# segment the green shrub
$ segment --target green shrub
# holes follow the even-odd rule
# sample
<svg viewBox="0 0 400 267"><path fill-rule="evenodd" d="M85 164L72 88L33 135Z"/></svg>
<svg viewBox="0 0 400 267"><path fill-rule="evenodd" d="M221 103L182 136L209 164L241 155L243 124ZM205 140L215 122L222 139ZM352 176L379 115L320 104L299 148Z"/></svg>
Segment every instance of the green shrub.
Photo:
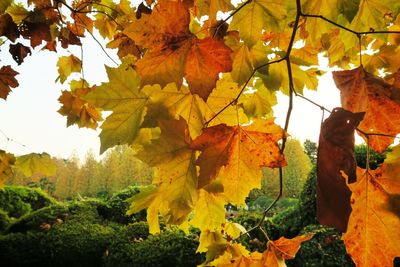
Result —
<svg viewBox="0 0 400 267"><path fill-rule="evenodd" d="M337 230L319 225L309 225L300 232L300 234L304 234L315 233L314 237L309 241L302 243L301 247L295 258L295 259L286 262L289 267L305 266L303 267L318 267L322 266L327 267L354 267L355 265L347 253L340 234Z"/></svg>
<svg viewBox="0 0 400 267"><path fill-rule="evenodd" d="M94 199L88 199L90 200L74 201L67 204L56 204L35 211L21 217L11 224L7 231L8 232L42 231L45 224L53 225L54 224L68 222L66 221L75 222L97 223L99 224L103 223L104 219L102 214L107 207L104 202Z"/></svg>
<svg viewBox="0 0 400 267"><path fill-rule="evenodd" d="M128 199L140 192L139 187L135 186L130 186L114 194L107 202L108 210L106 216L106 218L112 221L117 222L123 224L127 224L132 222L137 221L145 220L146 216L146 212L144 211L138 213L133 215L128 216L126 213L130 205L130 203L126 201Z"/></svg>
<svg viewBox="0 0 400 267"><path fill-rule="evenodd" d="M0 190L0 209L4 210L8 215L9 217L18 218L28 213L50 205L58 202L51 197L45 192L38 188L32 188L20 186L6 186Z"/></svg>
<svg viewBox="0 0 400 267"><path fill-rule="evenodd" d="M11 233L0 237L0 260L4 266L87 266L101 266L103 255L116 235L117 227L89 223L85 222L82 223L76 222L68 222L60 224L53 224L51 228L40 232L34 232L30 231L24 234L20 233Z"/></svg>
<svg viewBox="0 0 400 267"><path fill-rule="evenodd" d="M40 209L23 216L11 223L6 232L9 233L15 233L19 232L21 233L25 233L29 231L43 231L43 227L47 227L46 224L51 225L55 224L57 221L57 219L64 221L68 215L69 210L66 205L57 204Z"/></svg>
<svg viewBox="0 0 400 267"><path fill-rule="evenodd" d="M7 212L6 212L1 209L0 210L0 232L2 232L6 230L11 222L11 220L8 216Z"/></svg>

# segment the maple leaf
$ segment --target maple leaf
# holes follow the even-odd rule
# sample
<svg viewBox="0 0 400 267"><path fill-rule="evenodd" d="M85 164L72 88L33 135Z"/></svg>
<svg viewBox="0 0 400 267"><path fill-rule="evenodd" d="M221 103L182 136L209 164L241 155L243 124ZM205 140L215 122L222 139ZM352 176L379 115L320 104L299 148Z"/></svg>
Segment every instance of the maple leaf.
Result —
<svg viewBox="0 0 400 267"><path fill-rule="evenodd" d="M7 178L12 174L12 170L11 166L15 164L15 158L13 154L8 153L4 152L6 151L0 150L0 188L4 186L4 183Z"/></svg>
<svg viewBox="0 0 400 267"><path fill-rule="evenodd" d="M16 43L18 44L10 44L10 46L9 51L13 58L18 64L19 65L23 63L26 56L31 55L31 50L29 47L25 46L20 43Z"/></svg>
<svg viewBox="0 0 400 267"><path fill-rule="evenodd" d="M245 112L248 117L262 118L265 117L271 118L273 113L272 106L277 105L277 100L275 92L272 92L265 87L260 79L257 79L254 85L253 92L249 93L244 93L240 99L240 103L242 103Z"/></svg>
<svg viewBox="0 0 400 267"><path fill-rule="evenodd" d="M198 199L196 205L194 209L194 217L191 219L190 224L202 230L206 229L212 232L217 231L225 221L225 208L224 208L227 203L225 197L219 192L209 192L203 189L199 189ZM220 189L223 191L223 188ZM204 242L202 245L204 246Z"/></svg>
<svg viewBox="0 0 400 267"><path fill-rule="evenodd" d="M55 163L51 158L49 154L45 153L37 154L39 153L32 153L17 157L15 164L16 168L22 172L26 177L30 177L35 174L39 173L47 176L51 176L55 175L56 171L56 167Z"/></svg>
<svg viewBox="0 0 400 267"><path fill-rule="evenodd" d="M194 205L197 200L197 173L195 163L195 152L190 147L191 138L185 120L181 118L180 120L160 121L159 126L161 129L161 134L159 139L152 141L152 143L144 145L142 150L138 152L137 157L149 165L155 167L156 173L153 182L157 187L156 196L147 204L148 208L156 210L156 214L160 213L164 218L167 224L181 224L185 222L189 213L193 210ZM135 207L135 201L141 200L141 196L136 197L131 205ZM156 226L155 218L151 217L149 223ZM138 209L134 207L133 211L137 211ZM154 231L158 231L155 226Z"/></svg>
<svg viewBox="0 0 400 267"><path fill-rule="evenodd" d="M352 29L356 31L369 31L380 30L385 29L386 25L386 21L381 18L384 18L385 14L389 14L392 12L393 4L391 0L361 0L359 4L359 8L357 13L353 19L351 23Z"/></svg>
<svg viewBox="0 0 400 267"><path fill-rule="evenodd" d="M0 36L4 36L6 37L13 42L15 42L15 41L20 35L18 28L18 27L9 14L5 13L5 14L0 15Z"/></svg>
<svg viewBox="0 0 400 267"><path fill-rule="evenodd" d="M325 17L332 20L337 20L338 12L338 4L339 0L325 0L317 1L311 0L307 0L302 3L302 11L306 14L317 14ZM314 43L316 43L322 34L329 31L333 26L332 24L326 23L314 18L307 18L306 24L306 28L309 33L309 39Z"/></svg>
<svg viewBox="0 0 400 267"><path fill-rule="evenodd" d="M350 217L347 231L342 237L346 246L347 251L357 266L392 266L395 257L400 256L400 245L398 241L400 238L400 215L399 208L393 209L394 199L399 196L400 188L400 180L398 175L399 167L398 163L391 167L395 169L388 170L384 163L382 166L374 171L367 172L362 169L357 169L357 182L348 185L352 192L352 212Z"/></svg>
<svg viewBox="0 0 400 267"><path fill-rule="evenodd" d="M232 71L231 72L232 79L240 85L244 84L248 80L254 69L259 67L259 66L268 62L268 59L266 55L270 54L273 51L270 51L270 47L264 45L264 43L260 41L258 42L250 48L246 44L242 43L239 39L232 35L229 45L234 50L233 55Z"/></svg>
<svg viewBox="0 0 400 267"><path fill-rule="evenodd" d="M11 68L12 67L8 65L6 66L2 66L0 70L0 98L7 99L8 94L12 90L9 88L16 88L19 84L15 77L15 76L19 74L19 73L15 71Z"/></svg>
<svg viewBox="0 0 400 267"><path fill-rule="evenodd" d="M142 57L141 56L141 51L139 47L135 44L135 42L124 34L120 33L118 33L118 34L114 36L113 40L111 41L107 44L107 48L118 48L118 52L117 53L119 57L120 58L124 58L125 56L132 55L138 58Z"/></svg>
<svg viewBox="0 0 400 267"><path fill-rule="evenodd" d="M284 132L280 127L274 124L273 120L255 121L252 125L246 126L229 126L222 124L210 127L204 130L202 134L193 141L191 145L193 149L201 150L202 152L195 163L200 166L199 183L199 188L203 187L210 183L218 177L224 187L224 192L227 198L231 203L238 204L244 204L244 200L251 189L260 187L261 167L275 167L284 166L286 162L283 155L280 151L277 141L283 138Z"/></svg>
<svg viewBox="0 0 400 267"><path fill-rule="evenodd" d="M351 193L342 177L341 172L346 172L350 183L356 182L356 161L354 155L354 133L357 126L363 118L364 113L353 113L341 108L335 108L329 118L322 123L318 149L317 164L317 215L319 223L338 228L342 232L346 231L347 224L351 209L349 201Z"/></svg>
<svg viewBox="0 0 400 267"><path fill-rule="evenodd" d="M237 30L240 32L240 36L249 47L253 46L261 37L263 31L276 31L278 32L282 30L281 25L282 21L286 18L286 5L285 1L259 0L255 0L248 2L246 2L242 5L245 5L233 18L228 28L232 30Z"/></svg>
<svg viewBox="0 0 400 267"><path fill-rule="evenodd" d="M382 79L374 76L365 71L362 67L351 70L333 72L333 75L336 85L341 92L341 101L344 108L353 112L365 112L365 117L358 128L366 133L380 133L394 136L400 133L400 118L398 115L400 111L400 88L397 88L387 83ZM369 136L369 143L374 150L379 153L385 151L388 146L393 143L393 138L382 136ZM365 140L368 137L363 136Z"/></svg>
<svg viewBox="0 0 400 267"><path fill-rule="evenodd" d="M73 55L69 55L71 56L64 56L59 58L57 64L59 76L58 76L57 80L60 80L61 83L64 83L70 74L74 72L80 72L82 64L81 60L77 57Z"/></svg>
<svg viewBox="0 0 400 267"><path fill-rule="evenodd" d="M149 96L139 91L139 77L129 64L125 63L117 68L112 68L106 67L107 74L110 82L102 84L83 98L95 106L104 110L112 111L113 113L107 117L101 126L102 131L100 135L101 144L100 153L102 153L111 147L121 144L131 144L137 135L146 111L146 104Z"/></svg>
<svg viewBox="0 0 400 267"><path fill-rule="evenodd" d="M93 91L93 88L89 88L87 83L84 81L78 81L74 80L70 83L71 87L71 91L63 91L61 96L58 99L62 106L58 111L61 115L67 116L67 127L76 123L80 127L86 127L96 129L98 121L102 120L100 112L94 105L87 103L87 101L83 99L89 92Z"/></svg>
<svg viewBox="0 0 400 267"><path fill-rule="evenodd" d="M209 16L211 20L212 19L215 19L218 11L225 12L227 12L233 9L233 6L230 0L195 0L194 3L194 15L200 18L205 15Z"/></svg>
<svg viewBox="0 0 400 267"><path fill-rule="evenodd" d="M33 23L25 21L24 21L22 26L20 28L21 35L26 39L29 39L31 47L34 48L42 43L42 41L52 41L52 39L50 31L50 26L48 25L49 24L37 22L39 23Z"/></svg>
<svg viewBox="0 0 400 267"><path fill-rule="evenodd" d="M136 67L141 79L142 86L149 84L160 84L162 88L171 82L175 82L179 88L182 83L184 77L187 79L191 92L198 94L205 100L214 88L220 72L230 71L232 62L230 56L231 50L221 41L215 40L211 38L197 39L189 30L190 17L189 12L183 4L179 2L160 2L154 9L150 15L143 14L141 19L135 21L128 26L123 32L141 46L148 49L143 58L137 62Z"/></svg>
<svg viewBox="0 0 400 267"><path fill-rule="evenodd" d="M310 240L314 235L310 235L306 236L302 235L301 236L297 236L291 239L289 239L282 237L277 240L273 241L269 241L267 245L267 250L263 253L261 261L263 266L274 267L282 267L286 266L285 260L294 259L296 254L300 248L301 243Z"/></svg>

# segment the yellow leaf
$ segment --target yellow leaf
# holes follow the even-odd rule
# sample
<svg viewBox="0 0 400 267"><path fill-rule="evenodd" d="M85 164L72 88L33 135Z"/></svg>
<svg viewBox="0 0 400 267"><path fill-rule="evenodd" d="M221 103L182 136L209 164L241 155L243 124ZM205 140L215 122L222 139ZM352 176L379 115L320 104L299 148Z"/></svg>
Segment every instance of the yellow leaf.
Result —
<svg viewBox="0 0 400 267"><path fill-rule="evenodd" d="M15 4L8 6L8 7L6 11L12 18L15 23L17 24L21 23L23 19L24 19L28 16L28 12L22 4ZM0 14L1 12L1 7L0 9Z"/></svg>
<svg viewBox="0 0 400 267"><path fill-rule="evenodd" d="M59 79L61 83L64 83L65 81L71 73L76 72L80 72L81 70L81 65L82 63L80 59L73 55L69 55L71 56L66 56L60 57L57 63L58 71L59 75L57 79L58 80Z"/></svg>
<svg viewBox="0 0 400 267"><path fill-rule="evenodd" d="M384 18L386 14L392 13L393 2L390 0L361 0L360 2L358 11L351 23L351 28L356 31L369 31L386 30L386 22L387 22Z"/></svg>
<svg viewBox="0 0 400 267"><path fill-rule="evenodd" d="M194 209L194 216L190 222L193 226L198 228L202 230L206 229L212 232L214 232L220 228L225 221L225 207L226 201L222 194L218 193L210 193L203 189L202 188L199 192L198 200Z"/></svg>
<svg viewBox="0 0 400 267"><path fill-rule="evenodd" d="M146 112L146 105L148 101L148 97L143 93L139 91L139 77L135 71L127 64L123 64L118 68L106 68L109 80L109 83L104 83L88 94L84 99L95 106L114 112L108 116L101 126L102 131L100 135L101 143L101 147L100 152L102 153L109 148L121 144L131 144L137 135L139 127L140 127Z"/></svg>
<svg viewBox="0 0 400 267"><path fill-rule="evenodd" d="M141 188L141 192L126 200L131 203L131 204L127 212L128 216L129 215L136 213L142 210L147 208L147 220L149 224L149 231L151 234L160 233L158 214L159 206L161 205L159 195L159 191L157 187L153 186L149 186L142 189Z"/></svg>
<svg viewBox="0 0 400 267"><path fill-rule="evenodd" d="M241 10L234 15L232 21L229 26L229 30L238 30L241 37L249 47L252 47L257 41L261 39L261 35L263 31L282 31L280 24L286 17L286 5L285 1L259 0L253 0L248 3L246 2Z"/></svg>
<svg viewBox="0 0 400 267"><path fill-rule="evenodd" d="M188 214L192 211L197 200L197 173L195 163L195 152L189 146L191 139L186 122L181 118L180 120L164 121L160 121L161 134L159 139L155 140L150 144L144 145L142 150L138 152L137 157L148 164L150 166L154 166L156 170L155 176L153 182L159 189L159 198L164 208L159 208L160 213L164 218L167 224L183 224L187 219Z"/></svg>
<svg viewBox="0 0 400 267"><path fill-rule="evenodd" d="M11 176L12 172L11 166L15 164L15 158L13 154L8 153L4 152L6 151L0 150L0 187L1 189L4 185L5 180Z"/></svg>
<svg viewBox="0 0 400 267"><path fill-rule="evenodd" d="M382 167L368 173L361 169L357 170L358 177L356 183L347 184L352 192L352 212L349 220L347 232L342 236L348 252L357 266L361 267L368 266L392 266L394 258L400 255L400 230L400 213L398 205L394 204L400 193L400 180L398 175L399 167L398 163L395 172L388 171L383 163Z"/></svg>
<svg viewBox="0 0 400 267"><path fill-rule="evenodd" d="M0 13L2 13L10 6L13 1L11 0L3 0L2 2L1 0L0 7Z"/></svg>
<svg viewBox="0 0 400 267"><path fill-rule="evenodd" d="M272 106L277 105L277 100L275 92L268 90L263 84L261 80L257 80L254 87L258 90L248 93L244 93L240 99L240 103L242 103L245 112L248 117L262 118L265 117L271 118L273 114Z"/></svg>
<svg viewBox="0 0 400 267"><path fill-rule="evenodd" d="M100 13L96 15L96 19L94 22L94 27L98 30L100 34L103 38L107 38L110 40L112 40L117 28L117 24L111 19L107 16L103 14Z"/></svg>
<svg viewBox="0 0 400 267"><path fill-rule="evenodd" d="M312 0L307 0L302 3L302 10L305 14L309 14L320 15L332 20L336 21L338 14L338 0L322 0L318 1ZM306 28L309 33L309 39L314 45L318 41L319 37L324 33L328 32L330 29L334 27L332 24L322 21L316 18L307 18L306 23Z"/></svg>
<svg viewBox="0 0 400 267"><path fill-rule="evenodd" d="M26 177L30 177L34 175L39 173L47 176L51 176L55 175L56 171L56 167L55 163L51 158L49 154L45 153L40 154L34 153L29 154L17 157L15 165L17 169L21 171Z"/></svg>
<svg viewBox="0 0 400 267"><path fill-rule="evenodd" d="M222 124L205 129L201 135L193 141L191 147L203 151L195 163L200 166L199 183L199 188L203 187L210 183L216 179L220 179L223 186L225 195L230 203L242 205L250 190L261 186L261 168L267 166L272 168L286 165L286 161L280 152L277 142L284 136L284 131L271 120L255 121L252 125L246 126L228 126Z"/></svg>
<svg viewBox="0 0 400 267"><path fill-rule="evenodd" d="M211 248L217 246L223 247L227 245L226 239L223 236L220 232L215 232L208 230L202 230L200 234L199 241L199 247L198 247L196 252L208 252L210 247Z"/></svg>

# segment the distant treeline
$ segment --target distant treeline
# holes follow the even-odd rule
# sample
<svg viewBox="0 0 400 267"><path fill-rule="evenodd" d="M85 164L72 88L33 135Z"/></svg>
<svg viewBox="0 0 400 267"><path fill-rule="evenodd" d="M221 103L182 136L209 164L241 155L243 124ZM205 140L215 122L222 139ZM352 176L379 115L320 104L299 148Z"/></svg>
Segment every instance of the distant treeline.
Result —
<svg viewBox="0 0 400 267"><path fill-rule="evenodd" d="M57 166L57 172L55 176L49 177L45 177L41 175L36 175L30 178L26 178L21 174L16 172L12 178L6 182L10 185L22 185L34 187L39 187L45 190L51 195L59 199L67 199L79 196L102 197L106 197L111 195L115 192L132 185L143 185L151 183L153 170L134 156L134 151L127 146L119 146L108 151L104 157L98 161L95 156L94 152L88 152L82 164L77 156L72 156L68 159L54 159Z"/></svg>

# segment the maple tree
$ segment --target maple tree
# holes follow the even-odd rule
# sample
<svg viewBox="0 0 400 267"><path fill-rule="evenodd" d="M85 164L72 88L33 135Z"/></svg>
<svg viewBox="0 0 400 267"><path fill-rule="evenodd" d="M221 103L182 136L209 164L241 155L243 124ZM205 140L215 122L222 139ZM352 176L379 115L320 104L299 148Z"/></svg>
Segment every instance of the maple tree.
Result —
<svg viewBox="0 0 400 267"><path fill-rule="evenodd" d="M400 193L398 170L400 163L397 145L383 165L376 171L355 172L353 131L357 130L374 150L382 152L391 145L400 131L400 46L400 2L388 0L327 1L307 0L250 0L238 3L227 0L147 0L135 5L128 0L28 0L26 5L8 0L0 2L0 25L1 47L8 46L10 54L18 66L38 48L56 52L71 46L82 46L82 38L95 38L98 33L111 49L116 49L119 60L116 67L107 67L108 81L98 85L90 85L83 76L82 55L60 56L57 65L60 84L70 83L70 90L62 91L60 113L67 117L67 124L96 129L101 121L101 153L117 145L127 144L137 149L139 158L156 169L153 184L131 199L130 214L146 208L151 233L158 233L160 216L167 225L175 225L187 231L190 225L201 229L199 252L207 252L207 265L267 266L283 266L285 259L292 259L301 242L312 237L297 237L290 241L283 239L268 242L265 253L250 252L234 241L241 235L242 228L226 220L224 206L229 203L241 206L251 189L260 187L263 167L280 169L281 190L273 204L282 196L282 169L286 164L284 152L294 97L301 97L324 110L322 106L302 96L304 88L317 90L318 76L323 73L319 65L318 55L326 56L330 67L338 67L343 70L334 73L335 82L340 91L344 115L338 121L330 117L324 124L318 158L320 192L332 192L344 197L338 206L323 205L322 223L333 225L346 232L343 237L348 251L358 266L391 266L393 258L400 255L400 249L396 243L400 218L397 198ZM1 182L15 168L21 168L28 177L35 172L53 172L45 155L15 156L0 150ZM0 98L5 100L12 90L18 90L17 72L9 65L0 67ZM289 95L289 106L284 127L275 124L272 108L276 103L277 91ZM72 80L70 74L81 73L81 80ZM112 112L103 121L102 110ZM331 186L335 180L340 186ZM339 209L332 215L332 209Z"/></svg>

